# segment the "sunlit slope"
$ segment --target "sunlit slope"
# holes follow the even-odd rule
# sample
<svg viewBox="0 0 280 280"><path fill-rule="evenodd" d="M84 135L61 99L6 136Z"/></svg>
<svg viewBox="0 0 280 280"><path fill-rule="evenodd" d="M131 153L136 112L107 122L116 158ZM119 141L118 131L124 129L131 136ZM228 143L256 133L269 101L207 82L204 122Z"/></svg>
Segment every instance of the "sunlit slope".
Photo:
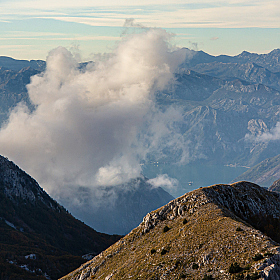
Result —
<svg viewBox="0 0 280 280"><path fill-rule="evenodd" d="M276 279L271 277L279 272L279 248L277 243L280 239L279 232L280 196L249 182L241 182L230 185L216 185L205 188L200 188L172 201L159 209L148 214L140 225L122 239L92 260L62 279L160 279L241 279L247 275L249 279L257 279L258 275L266 278L262 279Z"/></svg>

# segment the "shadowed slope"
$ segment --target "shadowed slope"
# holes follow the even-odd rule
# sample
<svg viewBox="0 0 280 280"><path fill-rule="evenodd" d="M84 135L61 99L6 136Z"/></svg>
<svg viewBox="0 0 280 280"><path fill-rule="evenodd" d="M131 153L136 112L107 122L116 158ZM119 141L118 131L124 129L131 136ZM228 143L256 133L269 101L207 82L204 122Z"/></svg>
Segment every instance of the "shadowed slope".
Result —
<svg viewBox="0 0 280 280"><path fill-rule="evenodd" d="M42 275L48 275L51 279L55 279L72 270L83 262L82 255L89 253L96 255L119 239L121 236L111 236L97 232L80 221L76 219L65 209L55 201L40 187L36 181L10 161L5 158L0 156L0 267L0 279L45 279ZM32 257L28 257L31 253Z"/></svg>

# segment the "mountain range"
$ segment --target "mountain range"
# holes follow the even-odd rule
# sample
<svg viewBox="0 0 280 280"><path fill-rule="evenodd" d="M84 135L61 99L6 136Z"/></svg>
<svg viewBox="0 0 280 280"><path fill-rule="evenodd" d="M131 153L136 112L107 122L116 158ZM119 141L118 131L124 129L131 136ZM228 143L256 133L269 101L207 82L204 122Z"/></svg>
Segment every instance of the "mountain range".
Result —
<svg viewBox="0 0 280 280"><path fill-rule="evenodd" d="M268 158L272 158L280 154L279 140L257 141L258 137L266 133L270 133L279 121L280 110L279 87L279 68L280 50L276 49L267 54L256 54L244 52L236 56L212 56L202 51L186 50L187 54L186 59L175 74L175 81L164 90L156 92L156 106L162 110L172 107L182 113L182 117L176 124L176 128L180 131L188 156L184 159L186 163L228 165L252 167L260 163ZM163 189L157 191L147 184L144 194L125 192L116 193L117 199L116 208L110 210L113 216L108 214L109 208L105 204L99 209L84 207L77 209L72 208L70 200L64 199L63 204L76 216L84 220L96 229L103 232L123 234L128 232L138 224L146 213L168 202L172 197L165 193ZM20 61L5 57L0 57L0 111L2 124L7 120L10 110L20 102L25 102L32 111L33 107L29 99L26 87L33 75L38 74L45 69L45 61ZM179 150L175 152L167 147L163 140L161 158L153 154L147 156L152 161L177 162L181 155ZM143 188L146 178L140 178L130 184L140 184ZM91 196L90 191L83 188L80 194L85 197ZM143 203L148 200L156 204ZM131 213L129 220L125 213ZM91 216L93 209L97 215ZM82 63L81 68L85 67L86 63ZM110 187L104 190L110 192ZM147 198L149 188L150 194ZM255 182L254 178L249 179ZM273 181L278 178L273 177ZM138 212L138 208L142 210Z"/></svg>
<svg viewBox="0 0 280 280"><path fill-rule="evenodd" d="M157 106L163 109L172 106L183 112L183 119L177 124L187 146L188 154L187 162L194 163L219 164L234 164L251 167L270 157L280 154L280 146L277 141L256 141L256 137L273 129L279 120L280 108L279 92L280 88L280 49L276 49L267 54L259 54L244 52L236 56L212 56L202 51L187 50L186 58L175 75L175 81L166 90L157 92L156 96ZM44 61L19 61L4 57L0 57L0 89L1 103L0 107L2 122L7 118L9 110L15 106L19 101L25 101L32 110L25 86L30 80L31 76L44 70L45 65ZM174 155L173 151L164 148L163 160L176 161L178 154ZM151 160L156 156L150 155ZM85 63L80 66L84 67Z"/></svg>

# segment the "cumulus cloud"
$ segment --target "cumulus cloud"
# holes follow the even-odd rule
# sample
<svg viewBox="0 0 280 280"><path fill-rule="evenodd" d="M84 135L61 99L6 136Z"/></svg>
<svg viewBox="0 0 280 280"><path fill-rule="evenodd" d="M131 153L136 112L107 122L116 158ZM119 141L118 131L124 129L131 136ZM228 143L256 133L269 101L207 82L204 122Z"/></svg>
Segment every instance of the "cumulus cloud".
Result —
<svg viewBox="0 0 280 280"><path fill-rule="evenodd" d="M179 181L178 180L174 178L170 178L167 174L160 174L155 178L148 180L148 183L155 187L162 187L169 191L170 192L176 192L177 189L179 185Z"/></svg>
<svg viewBox="0 0 280 280"><path fill-rule="evenodd" d="M251 135L246 135L246 139L249 140L257 142L267 142L271 141L280 140L280 122L277 122L276 126L272 128L268 131L261 133L261 134L254 137L250 136Z"/></svg>
<svg viewBox="0 0 280 280"><path fill-rule="evenodd" d="M176 130L172 134L172 127L175 122L180 119L180 114L171 108L165 111L161 111L156 108L154 100L154 94L157 90L161 90L173 80L173 74L178 66L184 59L184 53L180 50L175 51L169 47L170 34L161 29L146 29L141 32L124 36L112 54L100 57L93 63L89 63L86 68L81 70L78 65L77 56L60 46L48 54L46 70L41 74L32 77L31 82L27 87L30 99L36 108L31 112L24 103L19 104L11 113L8 121L0 130L0 153L8 157L37 179L42 186L51 194L62 192L66 193L76 186L90 188L120 184L138 176L141 172L140 162L144 159L148 153L160 146L165 145L183 149L182 140ZM182 151L183 157L188 155Z"/></svg>

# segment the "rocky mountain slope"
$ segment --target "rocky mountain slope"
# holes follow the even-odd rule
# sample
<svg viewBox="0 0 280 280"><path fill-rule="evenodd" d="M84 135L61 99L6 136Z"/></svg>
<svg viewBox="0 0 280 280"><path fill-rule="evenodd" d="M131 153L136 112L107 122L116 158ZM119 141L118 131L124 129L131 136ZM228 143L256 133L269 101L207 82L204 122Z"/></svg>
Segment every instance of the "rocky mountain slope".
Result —
<svg viewBox="0 0 280 280"><path fill-rule="evenodd" d="M280 279L280 248L278 243L280 239L279 231L280 223L279 217L280 211L280 195L248 182L239 182L231 185L215 185L199 189L186 194L172 201L166 205L148 214L140 225L115 244L78 269L61 279L67 280L102 279L110 280L117 279L242 279Z"/></svg>
<svg viewBox="0 0 280 280"><path fill-rule="evenodd" d="M264 187L269 187L273 182L279 178L280 178L280 155L270 158L268 158L264 160L255 166L254 166L236 178L235 177L234 181L245 180L253 182L260 185ZM274 189L269 189L272 190Z"/></svg>
<svg viewBox="0 0 280 280"><path fill-rule="evenodd" d="M6 280L19 279L57 279L61 276L77 267L86 260L82 256L86 254L96 255L118 240L120 236L112 236L105 234L99 233L94 230L75 218L64 208L55 201L39 186L37 182L13 163L5 158L0 156L0 263L0 279Z"/></svg>
<svg viewBox="0 0 280 280"><path fill-rule="evenodd" d="M280 192L280 179L277 180L273 182L273 183L269 188L270 191Z"/></svg>

